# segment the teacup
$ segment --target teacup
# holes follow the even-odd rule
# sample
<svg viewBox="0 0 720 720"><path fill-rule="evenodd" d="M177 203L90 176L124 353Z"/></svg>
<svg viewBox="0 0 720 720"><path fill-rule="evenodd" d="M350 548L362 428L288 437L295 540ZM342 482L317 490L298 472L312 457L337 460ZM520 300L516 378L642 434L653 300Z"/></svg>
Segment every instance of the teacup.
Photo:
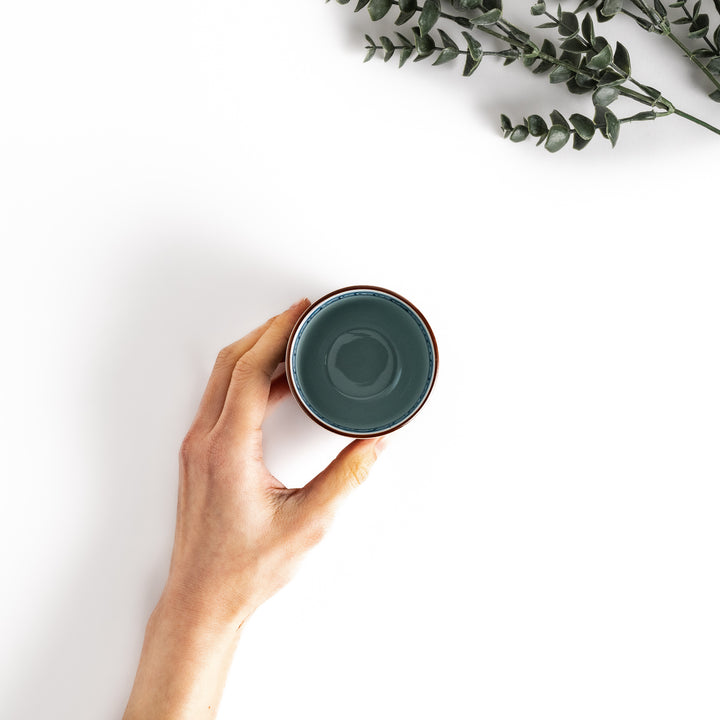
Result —
<svg viewBox="0 0 720 720"><path fill-rule="evenodd" d="M291 334L286 353L286 370L289 386L299 405L314 421L333 432L352 437L373 437L391 432L407 423L421 408L430 394L437 374L438 352L435 337L425 317L412 303L391 290L372 286L351 286L329 293L312 304L298 320Z"/></svg>

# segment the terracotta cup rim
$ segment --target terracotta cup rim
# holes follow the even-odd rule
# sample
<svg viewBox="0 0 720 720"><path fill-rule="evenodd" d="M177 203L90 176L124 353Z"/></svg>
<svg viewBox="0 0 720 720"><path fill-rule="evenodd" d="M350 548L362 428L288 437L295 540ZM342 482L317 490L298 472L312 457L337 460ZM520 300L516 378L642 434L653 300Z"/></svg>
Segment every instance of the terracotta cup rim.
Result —
<svg viewBox="0 0 720 720"><path fill-rule="evenodd" d="M298 319L293 328L288 341L285 356L285 367L287 380L291 393L298 404L309 418L321 426L333 432L347 437L360 438L371 438L386 435L406 425L422 408L432 392L438 372L439 358L437 342L432 328L422 312L409 300L397 292L384 287L372 285L351 285L334 290L322 296L310 304ZM292 350L297 333L310 313L331 298L351 291L369 291L382 293L391 296L406 305L420 320L426 329L433 348L434 360L432 378L423 398L411 414L400 422L386 429L372 432L352 432L338 428L318 417L305 403L296 387L291 365Z"/></svg>

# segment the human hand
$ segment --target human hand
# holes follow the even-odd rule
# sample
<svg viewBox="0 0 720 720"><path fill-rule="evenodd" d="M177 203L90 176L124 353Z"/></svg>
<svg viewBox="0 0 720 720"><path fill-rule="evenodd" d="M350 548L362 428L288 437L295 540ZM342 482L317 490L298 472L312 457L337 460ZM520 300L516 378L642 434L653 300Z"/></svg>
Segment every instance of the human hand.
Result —
<svg viewBox="0 0 720 720"><path fill-rule="evenodd" d="M375 438L352 441L328 467L301 489L287 489L264 465L261 426L268 411L290 392L284 374L273 377L280 366L292 328L309 303L304 299L238 341L220 351L198 411L180 450L180 481L175 541L168 580L162 600L191 617L223 627L229 624L238 627L262 603L290 580L302 555L320 540L330 523L339 501L364 481L385 440Z"/></svg>
<svg viewBox="0 0 720 720"><path fill-rule="evenodd" d="M168 579L161 597L148 622L138 669L123 720L193 720L214 718L242 625L260 604L289 581L302 555L322 538L342 497L364 481L385 440L369 439L352 441L324 471L300 489L287 489L264 465L261 427L268 410L290 392L283 374L277 376L292 327L309 303L305 299L220 352L198 410L180 449L180 478L175 539Z"/></svg>

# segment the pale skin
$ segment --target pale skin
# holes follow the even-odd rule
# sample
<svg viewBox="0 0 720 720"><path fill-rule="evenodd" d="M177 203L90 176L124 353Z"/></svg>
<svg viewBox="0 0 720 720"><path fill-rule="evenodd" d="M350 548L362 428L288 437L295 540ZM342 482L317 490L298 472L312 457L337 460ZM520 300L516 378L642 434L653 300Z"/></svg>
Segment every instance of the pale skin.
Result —
<svg viewBox="0 0 720 720"><path fill-rule="evenodd" d="M291 579L302 556L322 538L340 502L365 480L386 440L368 439L352 441L327 468L301 488L288 489L268 471L263 461L262 424L269 410L290 393L281 366L291 329L309 302L303 300L219 352L196 416L181 446L178 503L175 537L167 583L147 624L140 662L123 720L179 720L215 717L232 657L244 625L253 612Z"/></svg>

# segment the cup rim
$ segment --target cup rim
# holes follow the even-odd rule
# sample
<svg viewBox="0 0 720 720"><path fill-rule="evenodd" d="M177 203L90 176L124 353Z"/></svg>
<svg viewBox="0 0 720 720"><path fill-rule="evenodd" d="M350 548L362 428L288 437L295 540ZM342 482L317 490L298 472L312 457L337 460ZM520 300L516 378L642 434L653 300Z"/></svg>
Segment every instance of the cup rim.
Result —
<svg viewBox="0 0 720 720"><path fill-rule="evenodd" d="M437 376L439 364L439 356L436 338L431 326L424 315L415 305L402 295L388 288L372 285L351 285L334 290L322 296L310 304L300 316L293 327L287 344L285 356L285 368L286 376L291 393L298 404L306 414L315 422L326 429L342 436L356 438L368 438L379 437L391 433L407 424L422 408L432 392ZM297 334L309 314L319 306L333 297L353 291L363 291L363 290L383 293L395 298L406 305L419 317L427 331L433 348L434 362L432 377L428 388L422 400L407 418L387 429L366 433L358 432L352 432L338 428L326 422L313 413L302 398L297 390L291 369L292 348Z"/></svg>

